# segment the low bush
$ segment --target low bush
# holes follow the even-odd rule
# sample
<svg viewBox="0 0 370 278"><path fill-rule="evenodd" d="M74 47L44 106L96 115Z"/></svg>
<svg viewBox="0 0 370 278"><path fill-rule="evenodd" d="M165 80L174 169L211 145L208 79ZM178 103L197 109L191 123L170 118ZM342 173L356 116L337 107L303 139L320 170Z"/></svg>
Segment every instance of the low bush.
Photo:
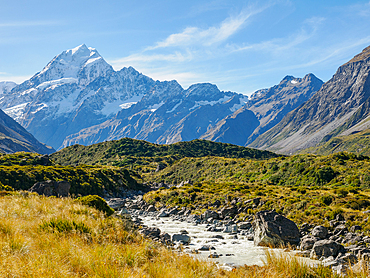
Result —
<svg viewBox="0 0 370 278"><path fill-rule="evenodd" d="M90 195L86 196L77 198L77 202L78 201L84 205L95 208L96 209L103 212L108 216L112 215L114 212L114 210L108 206L108 205L104 199L96 195Z"/></svg>

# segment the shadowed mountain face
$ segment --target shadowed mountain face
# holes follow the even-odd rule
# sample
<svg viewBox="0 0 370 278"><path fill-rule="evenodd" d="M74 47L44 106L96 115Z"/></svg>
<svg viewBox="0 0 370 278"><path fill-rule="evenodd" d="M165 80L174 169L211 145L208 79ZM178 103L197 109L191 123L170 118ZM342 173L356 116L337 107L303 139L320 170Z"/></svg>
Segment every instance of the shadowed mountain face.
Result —
<svg viewBox="0 0 370 278"><path fill-rule="evenodd" d="M322 86L320 90L309 100L300 107L290 113L277 125L257 138L250 146L259 148L272 150L284 153L291 153L326 142L333 136L347 135L354 132L367 129L370 125L368 120L370 109L370 79L369 75L370 67L370 46L361 53L345 64L340 67L332 78Z"/></svg>
<svg viewBox="0 0 370 278"><path fill-rule="evenodd" d="M244 107L238 110L218 123L204 135L200 138L222 142L226 142L241 145L247 145L253 141L256 137L277 124L285 115L299 106L315 94L322 86L323 82L312 74L308 74L303 78L295 78L291 76L286 76L279 84L268 89L259 90L254 93Z"/></svg>
<svg viewBox="0 0 370 278"><path fill-rule="evenodd" d="M5 153L12 153L22 151L30 152L34 152L42 154L49 154L54 152L54 149L43 144L38 141L28 132L21 126L15 121L1 110L0 111L0 152Z"/></svg>

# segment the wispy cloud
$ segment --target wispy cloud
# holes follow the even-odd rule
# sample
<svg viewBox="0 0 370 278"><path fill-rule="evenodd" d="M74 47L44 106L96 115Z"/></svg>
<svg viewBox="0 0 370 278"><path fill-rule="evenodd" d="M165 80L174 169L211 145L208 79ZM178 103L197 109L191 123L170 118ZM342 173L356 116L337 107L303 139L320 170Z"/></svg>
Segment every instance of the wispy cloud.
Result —
<svg viewBox="0 0 370 278"><path fill-rule="evenodd" d="M254 51L266 51L272 54L278 54L282 52L282 51L286 51L295 47L305 42L311 38L314 37L319 27L326 19L322 17L314 17L309 19L304 22L304 26L296 33L284 38L276 38L271 40L249 45L240 46L238 45L229 45L229 47L232 52L245 51L253 50Z"/></svg>
<svg viewBox="0 0 370 278"><path fill-rule="evenodd" d="M185 47L193 45L200 45L207 46L227 40L230 37L243 27L246 23L252 16L261 12L267 8L268 6L258 8L254 9L249 8L244 10L235 16L231 16L223 21L219 26L212 26L207 29L203 29L196 27L187 27L181 33L172 34L162 41L153 46L146 48L146 50L152 50L160 48L173 47Z"/></svg>

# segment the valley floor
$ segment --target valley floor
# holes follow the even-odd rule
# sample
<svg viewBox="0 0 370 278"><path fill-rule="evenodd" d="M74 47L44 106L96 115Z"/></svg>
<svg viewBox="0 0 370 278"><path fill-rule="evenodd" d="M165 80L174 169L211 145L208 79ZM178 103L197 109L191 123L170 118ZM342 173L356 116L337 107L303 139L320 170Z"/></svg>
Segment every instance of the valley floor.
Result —
<svg viewBox="0 0 370 278"><path fill-rule="evenodd" d="M82 205L78 201L67 198L42 197L24 192L7 193L3 192L0 201L0 277L146 277L156 277L160 278L173 277L335 277L328 268L313 268L300 264L294 258L276 257L269 255L265 266L260 267L256 266L242 267L229 271L222 270L212 263L199 261L187 255L181 255L163 246L141 237L133 228L128 220L112 216L108 217L98 210ZM362 271L351 275L348 277L366 277L366 272Z"/></svg>

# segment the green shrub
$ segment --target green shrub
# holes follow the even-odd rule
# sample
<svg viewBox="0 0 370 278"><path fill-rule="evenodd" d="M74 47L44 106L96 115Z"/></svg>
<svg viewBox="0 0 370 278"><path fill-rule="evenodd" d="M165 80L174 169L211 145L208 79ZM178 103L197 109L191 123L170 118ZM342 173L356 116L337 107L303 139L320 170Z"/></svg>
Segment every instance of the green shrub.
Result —
<svg viewBox="0 0 370 278"><path fill-rule="evenodd" d="M96 195L88 195L86 196L77 198L78 201L84 205L95 208L96 209L103 212L108 216L112 215L114 212L114 210L108 206L108 205L104 199Z"/></svg>
<svg viewBox="0 0 370 278"><path fill-rule="evenodd" d="M333 201L333 197L330 195L325 195L320 197L320 202L324 204L325 205L329 206Z"/></svg>
<svg viewBox="0 0 370 278"><path fill-rule="evenodd" d="M339 197L343 197L343 198L347 196L349 192L345 189L343 188L338 188L340 189L336 189L335 192Z"/></svg>

